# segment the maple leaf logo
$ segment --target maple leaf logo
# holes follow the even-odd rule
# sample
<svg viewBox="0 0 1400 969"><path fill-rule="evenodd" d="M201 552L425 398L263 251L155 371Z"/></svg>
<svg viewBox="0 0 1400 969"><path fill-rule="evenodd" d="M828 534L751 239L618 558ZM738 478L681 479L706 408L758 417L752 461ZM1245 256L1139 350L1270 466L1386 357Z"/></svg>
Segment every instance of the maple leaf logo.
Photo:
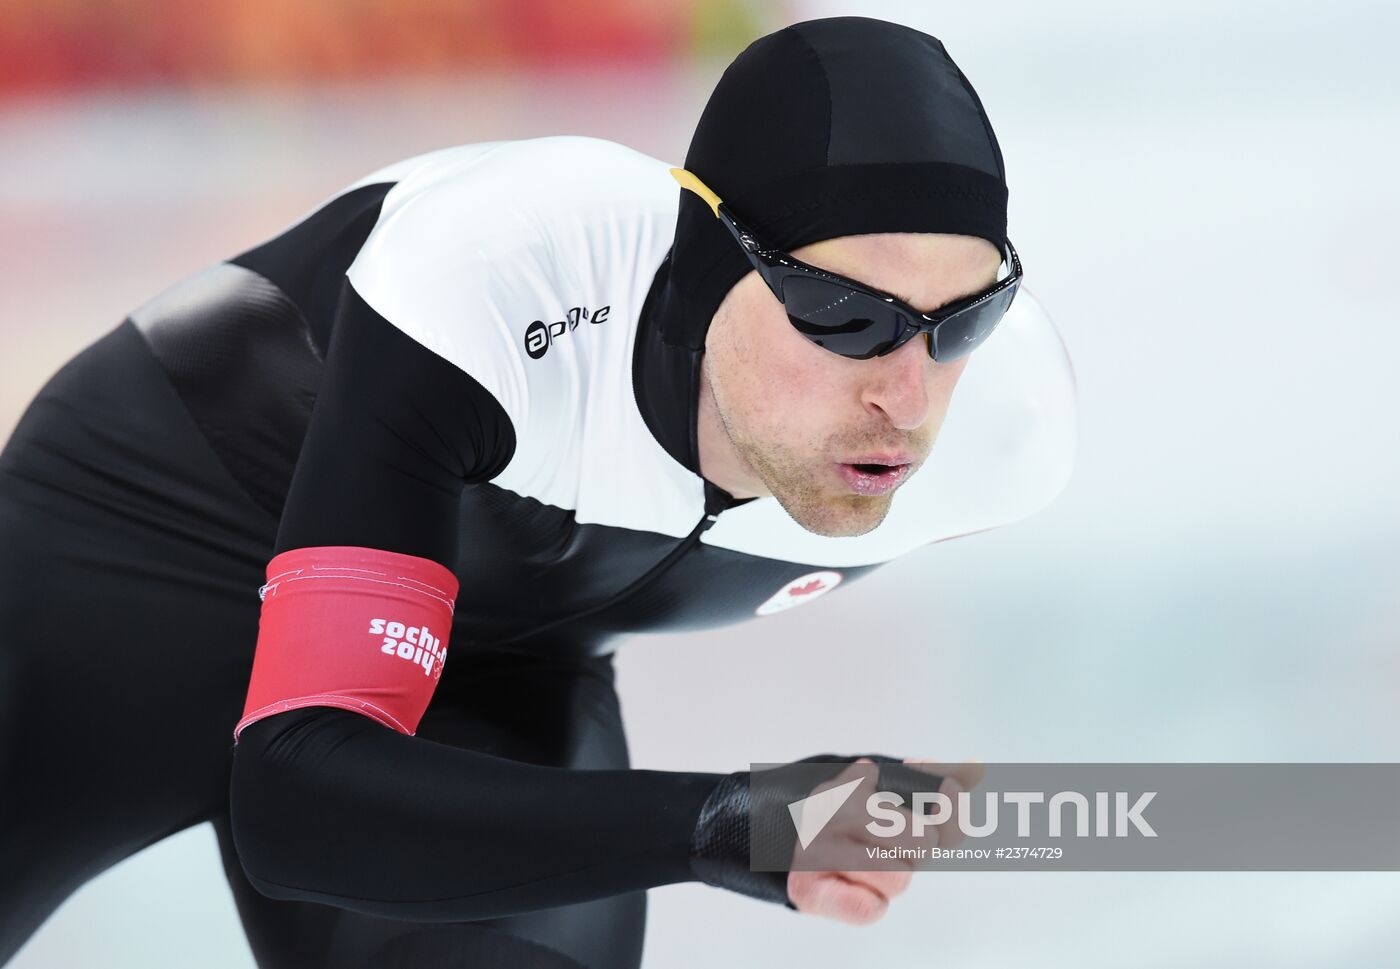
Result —
<svg viewBox="0 0 1400 969"><path fill-rule="evenodd" d="M840 572L832 570L824 570L806 574L793 579L786 585L782 587L755 610L756 615L765 616L799 605L810 602L824 595L841 583L843 577Z"/></svg>

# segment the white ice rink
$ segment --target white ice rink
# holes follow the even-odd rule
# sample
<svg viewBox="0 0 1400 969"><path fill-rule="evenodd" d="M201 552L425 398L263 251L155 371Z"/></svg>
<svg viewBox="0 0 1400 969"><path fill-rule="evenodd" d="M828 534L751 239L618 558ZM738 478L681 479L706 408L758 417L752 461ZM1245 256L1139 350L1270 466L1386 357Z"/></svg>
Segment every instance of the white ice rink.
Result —
<svg viewBox="0 0 1400 969"><path fill-rule="evenodd" d="M1035 520L917 552L812 605L718 633L642 638L622 648L620 685L636 767L725 771L832 750L995 761L1400 761L1400 314L1394 301L1400 216L1400 6L1384 3L964 2L801 3L802 17L855 12L902 21L939 36L978 90L1003 146L1011 192L1009 227L1033 290L1063 331L1078 373L1082 413L1079 464L1067 492ZM374 86L0 102L0 238L4 283L0 362L0 440L53 369L168 282L269 236L336 188L393 159L452 143L569 132L611 138L677 163L720 64L667 74L445 79ZM691 884L653 891L647 965L663 969L751 966L1107 969L1400 966L1400 874L924 874L876 928L846 928ZM247 969L252 966L206 825L171 839L116 867L73 896L11 964L14 969Z"/></svg>

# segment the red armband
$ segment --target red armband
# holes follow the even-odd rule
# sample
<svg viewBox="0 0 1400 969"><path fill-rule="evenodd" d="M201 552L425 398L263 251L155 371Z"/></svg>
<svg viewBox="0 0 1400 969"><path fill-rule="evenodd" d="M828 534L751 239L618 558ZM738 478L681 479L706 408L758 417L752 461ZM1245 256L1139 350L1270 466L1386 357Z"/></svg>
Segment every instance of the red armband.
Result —
<svg viewBox="0 0 1400 969"><path fill-rule="evenodd" d="M235 740L246 725L278 712L310 706L329 706L360 713L405 734L413 735L441 676L459 581L448 568L425 558L371 548L330 546L293 549L274 557L267 566L267 583L258 591L263 601L257 644L244 713L234 730Z"/></svg>

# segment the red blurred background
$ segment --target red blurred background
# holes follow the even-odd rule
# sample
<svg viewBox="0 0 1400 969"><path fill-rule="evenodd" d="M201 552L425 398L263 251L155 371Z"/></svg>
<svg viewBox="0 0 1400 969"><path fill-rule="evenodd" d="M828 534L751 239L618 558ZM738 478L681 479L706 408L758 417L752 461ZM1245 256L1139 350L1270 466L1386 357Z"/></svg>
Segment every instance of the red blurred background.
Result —
<svg viewBox="0 0 1400 969"><path fill-rule="evenodd" d="M730 0L459 0L79 0L0 0L0 92L10 96L90 86L190 85L369 77L386 74L431 73L468 67L547 69L551 67L585 67L592 62L661 62L688 54L732 53L763 31L757 22L771 19L774 5Z"/></svg>

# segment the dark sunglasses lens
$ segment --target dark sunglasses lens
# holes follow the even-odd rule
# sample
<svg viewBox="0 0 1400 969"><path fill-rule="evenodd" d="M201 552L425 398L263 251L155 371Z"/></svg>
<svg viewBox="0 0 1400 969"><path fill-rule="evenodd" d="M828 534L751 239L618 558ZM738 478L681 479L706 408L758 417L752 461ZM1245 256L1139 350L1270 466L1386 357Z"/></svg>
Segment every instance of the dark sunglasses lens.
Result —
<svg viewBox="0 0 1400 969"><path fill-rule="evenodd" d="M984 342L1001 321L1013 300L1019 284L1014 284L1005 290L978 304L953 315L940 323L933 332L933 347L935 358L940 362L952 361L969 354Z"/></svg>
<svg viewBox="0 0 1400 969"><path fill-rule="evenodd" d="M790 275L782 283L784 307L792 324L810 340L820 346L844 356L860 359L873 357L892 345L904 330L904 315L895 308L871 296L828 281L808 276Z"/></svg>

